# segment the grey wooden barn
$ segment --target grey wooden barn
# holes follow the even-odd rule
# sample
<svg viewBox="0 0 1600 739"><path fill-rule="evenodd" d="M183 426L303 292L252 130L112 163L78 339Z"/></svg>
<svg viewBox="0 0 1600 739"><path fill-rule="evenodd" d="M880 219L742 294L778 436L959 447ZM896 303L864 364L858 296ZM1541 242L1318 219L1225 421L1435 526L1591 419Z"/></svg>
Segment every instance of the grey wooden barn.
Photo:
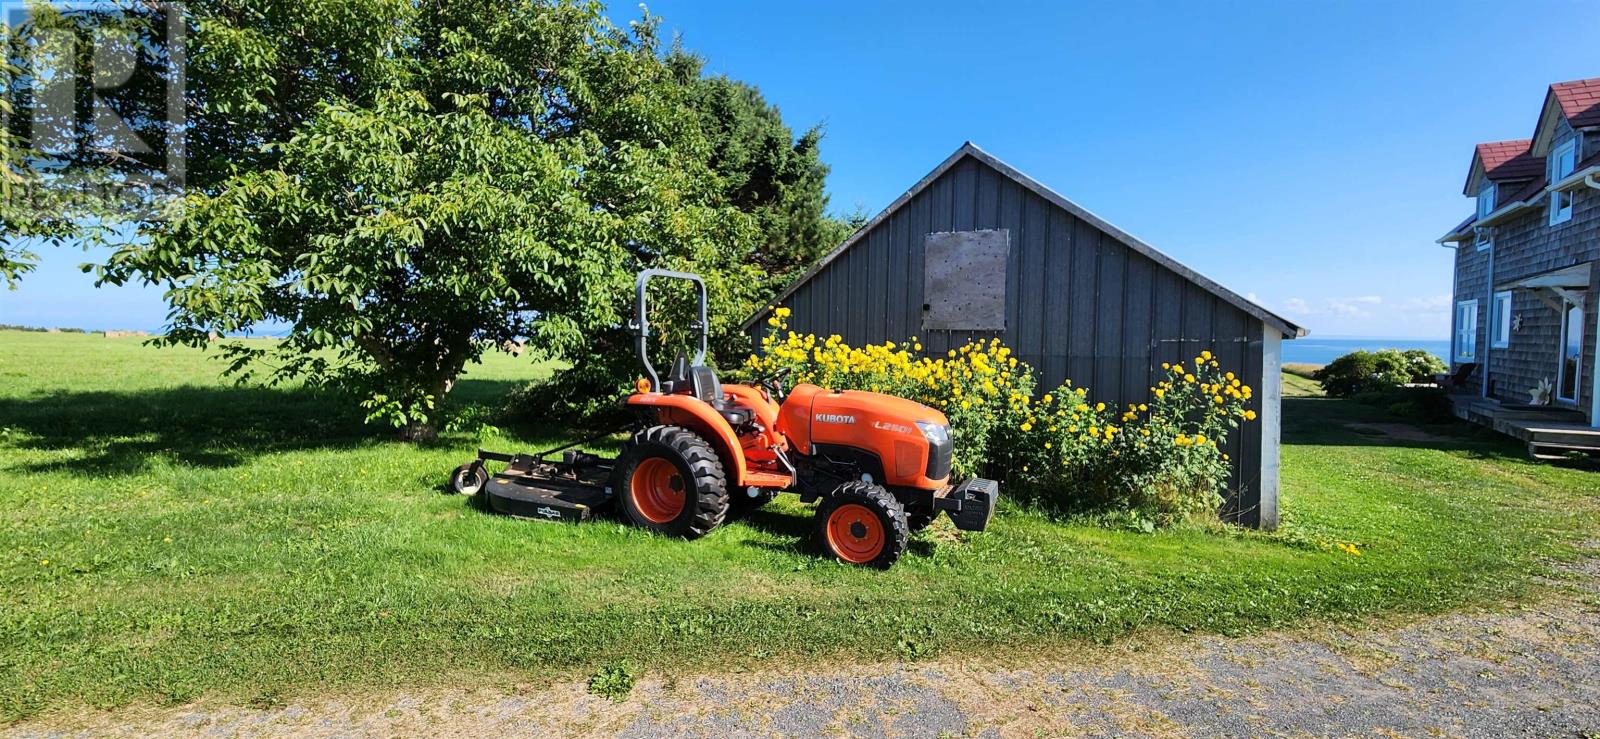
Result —
<svg viewBox="0 0 1600 739"><path fill-rule="evenodd" d="M918 336L928 351L941 353L970 341L998 336L1040 374L1040 388L1052 388L1067 378L1088 389L1093 400L1121 406L1146 401L1163 361L1187 360L1208 348L1257 390L1259 420L1234 433L1227 446L1235 468L1224 519L1269 529L1277 524L1280 341L1306 335L1304 330L1184 266L968 142L743 324L757 346L769 312L779 305L791 308L790 327L796 331L839 336L856 345Z"/></svg>

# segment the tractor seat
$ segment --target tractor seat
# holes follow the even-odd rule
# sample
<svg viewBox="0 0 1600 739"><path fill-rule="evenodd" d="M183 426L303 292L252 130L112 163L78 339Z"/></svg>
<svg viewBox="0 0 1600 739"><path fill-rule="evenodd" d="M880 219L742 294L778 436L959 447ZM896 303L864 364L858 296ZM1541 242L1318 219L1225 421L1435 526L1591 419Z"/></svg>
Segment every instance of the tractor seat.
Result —
<svg viewBox="0 0 1600 739"><path fill-rule="evenodd" d="M722 391L719 381L710 367L700 366L688 367L689 382L694 396L708 404L722 416L732 427L737 428L748 423L751 418L751 410L740 407L729 401Z"/></svg>

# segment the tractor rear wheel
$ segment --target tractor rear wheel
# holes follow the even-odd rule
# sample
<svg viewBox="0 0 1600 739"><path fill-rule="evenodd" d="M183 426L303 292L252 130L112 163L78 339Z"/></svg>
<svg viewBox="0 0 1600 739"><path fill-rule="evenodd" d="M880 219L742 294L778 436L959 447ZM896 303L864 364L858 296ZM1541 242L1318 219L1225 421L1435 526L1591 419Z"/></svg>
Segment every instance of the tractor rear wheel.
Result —
<svg viewBox="0 0 1600 739"><path fill-rule="evenodd" d="M886 569L893 565L905 550L909 536L909 528L905 511L901 503L883 487L863 481L841 484L817 509L815 538L819 547L830 556L850 564Z"/></svg>
<svg viewBox="0 0 1600 739"><path fill-rule="evenodd" d="M615 467L612 488L626 517L635 525L658 532L692 539L704 536L723 522L730 505L723 463L709 444L696 433L680 426L659 425L638 432L624 447Z"/></svg>

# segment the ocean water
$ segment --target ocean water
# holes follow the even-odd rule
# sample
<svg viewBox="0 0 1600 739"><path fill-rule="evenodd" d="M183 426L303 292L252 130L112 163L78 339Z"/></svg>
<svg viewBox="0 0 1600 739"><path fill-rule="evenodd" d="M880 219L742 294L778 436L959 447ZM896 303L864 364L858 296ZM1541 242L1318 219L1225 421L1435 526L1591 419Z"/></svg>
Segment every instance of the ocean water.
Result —
<svg viewBox="0 0 1600 739"><path fill-rule="evenodd" d="M1359 350L1373 351L1383 349L1423 349L1448 362L1449 340L1404 339L1330 338L1317 338L1313 336L1294 340L1287 340L1282 343L1282 362L1290 363L1326 364L1347 353Z"/></svg>

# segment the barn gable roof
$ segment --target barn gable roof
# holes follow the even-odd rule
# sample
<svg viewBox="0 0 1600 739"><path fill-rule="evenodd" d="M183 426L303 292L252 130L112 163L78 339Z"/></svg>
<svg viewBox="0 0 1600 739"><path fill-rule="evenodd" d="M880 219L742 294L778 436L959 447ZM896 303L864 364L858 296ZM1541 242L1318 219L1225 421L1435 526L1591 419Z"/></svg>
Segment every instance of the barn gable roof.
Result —
<svg viewBox="0 0 1600 739"><path fill-rule="evenodd" d="M768 304L750 316L740 327L747 331L802 286L960 162L969 158L976 160L1079 219L1089 224L1127 247L1210 292L1245 313L1280 331L1287 337L1307 336L1306 330L1211 280L1113 225L990 154L969 141L965 143L938 166L794 281Z"/></svg>

